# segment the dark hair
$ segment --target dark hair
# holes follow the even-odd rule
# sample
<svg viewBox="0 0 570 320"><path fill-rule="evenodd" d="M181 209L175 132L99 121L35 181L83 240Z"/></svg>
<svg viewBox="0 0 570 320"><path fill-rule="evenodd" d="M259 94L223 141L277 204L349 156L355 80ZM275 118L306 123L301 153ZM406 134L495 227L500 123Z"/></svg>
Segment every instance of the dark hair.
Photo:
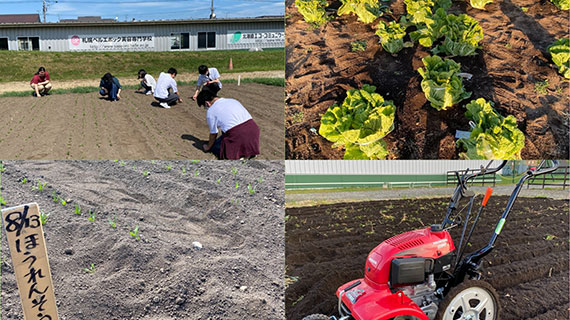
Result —
<svg viewBox="0 0 570 320"><path fill-rule="evenodd" d="M39 71L35 74L40 74L38 73L43 71L44 73L46 71L44 67L41 67L37 70Z"/></svg>
<svg viewBox="0 0 570 320"><path fill-rule="evenodd" d="M169 68L168 71L169 74L177 75L177 70L174 68Z"/></svg>
<svg viewBox="0 0 570 320"><path fill-rule="evenodd" d="M212 83L204 86L200 92L197 97L197 102L199 106L204 106L206 101L210 102L215 98L217 97L217 93L220 89L217 83Z"/></svg>
<svg viewBox="0 0 570 320"><path fill-rule="evenodd" d="M140 69L138 73L138 79L140 79L145 77L147 73L144 69Z"/></svg>
<svg viewBox="0 0 570 320"><path fill-rule="evenodd" d="M106 73L102 78L102 79L106 84L110 84L112 82L113 78L112 74L108 73Z"/></svg>
<svg viewBox="0 0 570 320"><path fill-rule="evenodd" d="M209 68L205 65L200 65L198 68L198 70L199 74L203 74L202 75L207 73L208 69Z"/></svg>

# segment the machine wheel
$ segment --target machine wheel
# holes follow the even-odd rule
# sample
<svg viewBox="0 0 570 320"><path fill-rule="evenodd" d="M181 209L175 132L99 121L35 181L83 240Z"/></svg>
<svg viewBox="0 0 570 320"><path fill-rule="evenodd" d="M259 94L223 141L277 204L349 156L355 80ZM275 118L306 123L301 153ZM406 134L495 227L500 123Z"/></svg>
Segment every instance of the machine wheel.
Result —
<svg viewBox="0 0 570 320"><path fill-rule="evenodd" d="M323 314L313 314L308 316L307 316L302 319L303 320L330 320L330 317Z"/></svg>
<svg viewBox="0 0 570 320"><path fill-rule="evenodd" d="M438 320L499 320L499 316L500 308L498 296L494 288L487 282L480 280L467 280L450 290L440 304L435 319Z"/></svg>

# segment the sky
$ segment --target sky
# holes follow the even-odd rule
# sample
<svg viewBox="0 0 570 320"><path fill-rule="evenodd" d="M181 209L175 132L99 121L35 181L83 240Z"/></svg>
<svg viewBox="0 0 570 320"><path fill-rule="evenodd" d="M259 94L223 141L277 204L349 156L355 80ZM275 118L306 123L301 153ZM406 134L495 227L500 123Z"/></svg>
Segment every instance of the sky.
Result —
<svg viewBox="0 0 570 320"><path fill-rule="evenodd" d="M189 19L208 18L210 14L211 0L119 0L115 1L107 0L47 0L48 6L46 18L48 22L57 22L61 19L73 19L79 16L102 16L102 18L111 18L119 21L142 20ZM214 8L217 18L230 18L284 15L284 0L214 0ZM42 0L0 0L0 14L30 14L38 13L42 18Z"/></svg>

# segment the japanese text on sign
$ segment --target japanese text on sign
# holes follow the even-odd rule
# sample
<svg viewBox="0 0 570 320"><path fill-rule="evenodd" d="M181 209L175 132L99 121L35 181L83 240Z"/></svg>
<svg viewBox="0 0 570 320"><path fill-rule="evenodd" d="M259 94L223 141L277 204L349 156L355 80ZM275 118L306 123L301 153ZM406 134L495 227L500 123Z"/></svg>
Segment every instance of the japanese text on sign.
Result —
<svg viewBox="0 0 570 320"><path fill-rule="evenodd" d="M70 50L85 51L136 51L149 50L154 48L154 34L126 34L124 35L69 35L69 46Z"/></svg>
<svg viewBox="0 0 570 320"><path fill-rule="evenodd" d="M25 320L57 320L58 316L52 280L42 226L40 220L40 213L39 206L35 203L25 205L2 210L2 219L6 232L24 313Z"/></svg>
<svg viewBox="0 0 570 320"><path fill-rule="evenodd" d="M273 44L284 45L285 37L284 31L249 31L228 31L228 44L248 44L269 45Z"/></svg>

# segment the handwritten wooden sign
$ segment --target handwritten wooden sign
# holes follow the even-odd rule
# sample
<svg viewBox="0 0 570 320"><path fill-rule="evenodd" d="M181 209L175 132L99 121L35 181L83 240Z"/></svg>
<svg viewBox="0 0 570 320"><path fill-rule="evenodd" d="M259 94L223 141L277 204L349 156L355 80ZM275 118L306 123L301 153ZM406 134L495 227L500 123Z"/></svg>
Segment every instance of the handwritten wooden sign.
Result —
<svg viewBox="0 0 570 320"><path fill-rule="evenodd" d="M40 218L40 210L37 202L2 210L2 219L6 232L24 313L25 320L58 320L57 308L43 231Z"/></svg>

